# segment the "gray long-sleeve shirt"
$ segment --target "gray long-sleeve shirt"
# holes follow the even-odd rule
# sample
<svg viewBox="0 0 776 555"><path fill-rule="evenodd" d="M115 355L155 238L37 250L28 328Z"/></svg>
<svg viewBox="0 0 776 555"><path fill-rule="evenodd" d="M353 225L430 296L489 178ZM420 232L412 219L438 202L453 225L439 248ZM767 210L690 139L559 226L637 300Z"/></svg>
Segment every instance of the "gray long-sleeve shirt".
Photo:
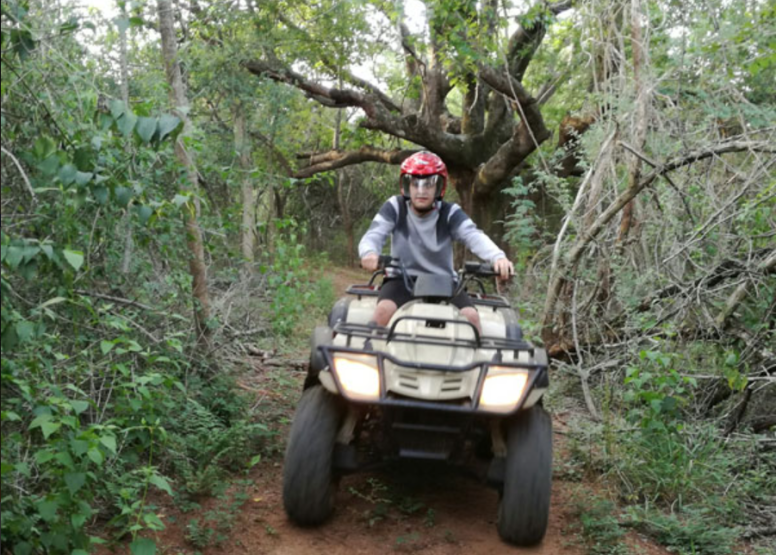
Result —
<svg viewBox="0 0 776 555"><path fill-rule="evenodd" d="M370 253L380 254L388 236L391 235L391 256L400 259L410 275L427 274L454 275L452 240L461 241L470 251L483 260L492 263L505 255L485 233L481 231L456 203L437 202L433 210L422 216L417 215L402 196L398 195L391 198L383 205L359 243L359 254L361 258Z"/></svg>

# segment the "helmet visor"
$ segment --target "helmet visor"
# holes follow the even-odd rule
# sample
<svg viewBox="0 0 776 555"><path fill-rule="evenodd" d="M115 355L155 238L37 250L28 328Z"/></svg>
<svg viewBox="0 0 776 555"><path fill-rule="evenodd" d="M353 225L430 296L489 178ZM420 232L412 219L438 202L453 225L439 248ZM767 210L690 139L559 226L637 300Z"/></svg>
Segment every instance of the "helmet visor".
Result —
<svg viewBox="0 0 776 555"><path fill-rule="evenodd" d="M443 178L440 174L426 175L418 175L404 174L402 177L402 184L405 190L405 193L409 193L409 189L420 192L425 191L430 191L436 196L440 193L443 182Z"/></svg>

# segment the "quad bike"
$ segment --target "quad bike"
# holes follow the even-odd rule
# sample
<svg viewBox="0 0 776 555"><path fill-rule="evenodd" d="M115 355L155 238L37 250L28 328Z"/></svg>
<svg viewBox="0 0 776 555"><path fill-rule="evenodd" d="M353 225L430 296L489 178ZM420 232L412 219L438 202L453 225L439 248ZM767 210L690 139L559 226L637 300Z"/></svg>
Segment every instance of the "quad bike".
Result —
<svg viewBox="0 0 776 555"><path fill-rule="evenodd" d="M456 280L451 276L408 276L399 260L380 256L381 267L367 284L349 286L348 295L337 302L329 316L329 325L314 329L309 370L294 419L285 456L282 497L288 518L300 525L318 525L331 515L339 476L400 458L430 459L465 465L477 460L486 470L486 482L499 490L498 531L503 540L519 546L535 545L543 539L548 524L552 467L552 430L550 418L540 401L549 384L546 351L524 341L513 310L503 296L486 294L482 278L496 275L488 264L467 263ZM377 301L376 277L388 272L403 278L414 299L398 309L386 328L370 323ZM448 301L472 283L480 290L470 294L480 316L482 334Z"/></svg>

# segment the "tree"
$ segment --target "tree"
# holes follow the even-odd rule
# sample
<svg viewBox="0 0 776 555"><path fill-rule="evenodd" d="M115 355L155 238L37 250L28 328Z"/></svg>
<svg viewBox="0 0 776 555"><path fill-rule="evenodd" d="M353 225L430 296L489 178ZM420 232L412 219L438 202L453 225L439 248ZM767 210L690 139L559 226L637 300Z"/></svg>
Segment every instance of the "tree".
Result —
<svg viewBox="0 0 776 555"><path fill-rule="evenodd" d="M189 267L192 278L192 288L194 299L194 320L199 344L208 345L210 334L207 323L210 310L210 303L207 285L207 274L204 256L204 248L202 236L197 219L199 204L197 199L198 187L198 176L191 153L183 143L190 130L191 125L187 113L188 104L177 56L177 45L174 28L172 7L170 0L158 0L159 27L161 36L163 56L169 88L169 100L172 110L184 121L184 129L175 142L175 153L179 163L186 169L186 178L191 196L185 214L185 226L189 251Z"/></svg>
<svg viewBox="0 0 776 555"><path fill-rule="evenodd" d="M386 149L367 144L350 151L336 149L316 153L296 175L302 177L367 161L398 164L414 150L400 147L408 142L438 153L449 166L450 180L464 208L472 212L482 226L493 231L496 221L505 215L502 192L529 157L552 135L540 109L552 93L552 82L547 82L532 94L524 84L524 77L552 21L571 7L570 1L541 4L528 11L506 40L501 38L508 28L508 18L498 15L499 4L492 0L480 4L470 0L427 1L427 33L414 35L407 28L401 6L395 13L388 4L378 3L370 10L343 13L344 7L325 3L318 8L309 8L311 20L322 21L326 29L303 24L307 11L300 8L279 13L269 9L266 18L276 22L283 33L311 45L326 41L324 46L311 50L304 64L315 69L320 79L302 74L294 63L298 50L266 47L264 57L243 62L250 72L292 85L323 105L334 108L357 107L364 113L359 127L398 139L396 148ZM345 22L375 20L388 18L399 29L394 38L401 51L394 53L404 59L405 77L401 87L389 92L358 76L341 61L360 58L364 47L358 46L349 51L346 39L339 35ZM328 86L324 80L342 79L346 86ZM378 47L383 50L390 46L381 41ZM361 31L357 25L352 35Z"/></svg>

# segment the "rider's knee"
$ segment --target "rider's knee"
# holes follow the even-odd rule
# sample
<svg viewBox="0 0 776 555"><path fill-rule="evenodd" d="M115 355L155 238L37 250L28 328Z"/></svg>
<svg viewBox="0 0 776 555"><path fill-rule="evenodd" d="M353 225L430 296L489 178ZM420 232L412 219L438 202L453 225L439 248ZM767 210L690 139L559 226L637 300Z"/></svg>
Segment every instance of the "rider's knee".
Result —
<svg viewBox="0 0 776 555"><path fill-rule="evenodd" d="M382 299L377 305L374 314L373 319L379 326L385 326L398 308L395 302L387 299Z"/></svg>
<svg viewBox="0 0 776 555"><path fill-rule="evenodd" d="M481 331L480 319L479 314L474 307L466 307L461 309L461 313L476 327L478 331Z"/></svg>

